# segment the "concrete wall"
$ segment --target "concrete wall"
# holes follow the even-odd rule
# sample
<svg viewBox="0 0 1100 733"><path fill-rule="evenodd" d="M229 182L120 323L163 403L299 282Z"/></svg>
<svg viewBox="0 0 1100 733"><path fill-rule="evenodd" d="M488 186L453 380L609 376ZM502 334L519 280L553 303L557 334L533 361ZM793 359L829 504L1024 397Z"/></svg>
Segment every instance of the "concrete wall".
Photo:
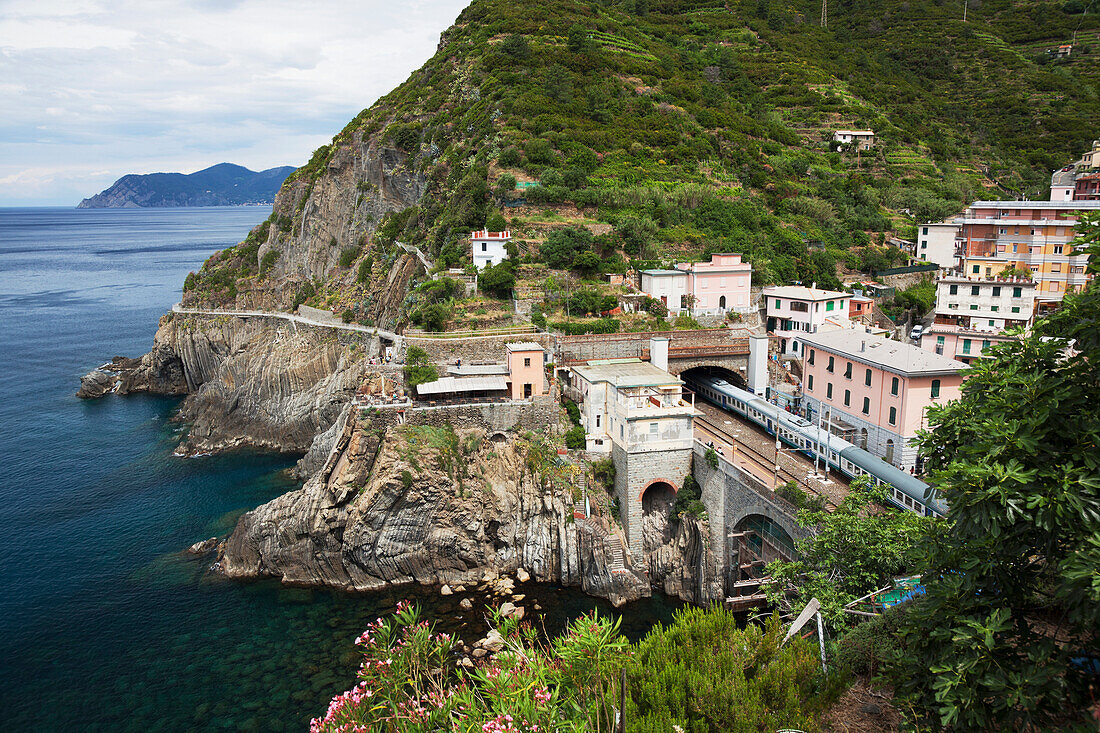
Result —
<svg viewBox="0 0 1100 733"><path fill-rule="evenodd" d="M469 405L449 405L433 407L405 408L404 421L409 424L426 425L437 427L452 426L456 428L479 428L490 432L525 431L544 431L557 424L560 408L553 396L545 395L531 400ZM367 411L366 415L386 426L399 422L398 411L392 408L383 408L373 412Z"/></svg>

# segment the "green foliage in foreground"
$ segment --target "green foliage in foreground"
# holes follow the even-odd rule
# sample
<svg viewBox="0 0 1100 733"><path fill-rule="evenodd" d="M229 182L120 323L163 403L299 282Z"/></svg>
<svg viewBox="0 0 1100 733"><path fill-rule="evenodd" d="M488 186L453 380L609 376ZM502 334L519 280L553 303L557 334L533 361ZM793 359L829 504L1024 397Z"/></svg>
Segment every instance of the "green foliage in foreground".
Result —
<svg viewBox="0 0 1100 733"><path fill-rule="evenodd" d="M816 731L819 715L836 699L843 681L822 676L815 648L798 637L780 649L782 629L777 620L762 627L739 628L737 618L723 609L685 609L668 628L657 627L632 647L618 634L618 624L592 614L573 621L562 635L548 642L540 641L534 626L493 615L503 649L471 669L458 666L458 640L434 632L415 607L402 601L394 615L371 624L356 642L363 655L356 686L333 699L325 715L311 721L310 733L422 733L442 731L476 731L492 733L611 731L620 698L620 673L625 672L627 730L669 732L675 724L688 733L719 730L745 733L790 728Z"/></svg>
<svg viewBox="0 0 1100 733"><path fill-rule="evenodd" d="M931 725L956 730L1017 730L1066 727L1083 722L1091 680L1071 660L1100 644L1100 388L1096 375L1100 357L1100 281L1094 279L1084 293L1066 298L1060 311L1037 324L1031 337L993 348L992 358L977 361L963 385L961 398L929 410L930 431L921 436L921 450L928 458L929 477L950 507L946 531L931 536L929 568L924 576L927 595L912 606L903 638L907 650L894 674L900 692L928 716ZM1100 274L1100 217L1088 216L1080 226L1079 250L1092 254L1088 271ZM1062 351L1074 338L1080 354Z"/></svg>
<svg viewBox="0 0 1100 733"><path fill-rule="evenodd" d="M852 482L850 492L834 512L802 510L798 513L799 525L815 528L817 533L796 543L801 558L792 562L778 560L768 564L767 573L772 579L766 590L770 600L786 610L799 611L812 597L817 597L822 604L822 612L833 626L844 626L851 620L841 609L849 602L889 584L893 577L920 568L920 551L925 537L936 532L941 520L919 516L914 513L889 509L874 514L867 511L874 501L885 504L887 495L880 489L871 489L866 479L862 478Z"/></svg>
<svg viewBox="0 0 1100 733"><path fill-rule="evenodd" d="M565 440L566 446L571 449L584 449L586 445L586 433L583 427L578 425L571 428L565 433Z"/></svg>
<svg viewBox="0 0 1100 733"><path fill-rule="evenodd" d="M843 688L840 679L823 677L816 648L797 637L781 648L784 629L774 616L764 628L754 624L739 629L737 617L721 609L687 608L679 612L669 628L657 627L636 645L627 666L627 729L631 731L665 733L678 726L688 733L723 731L751 733L784 729L817 730L817 717L834 701Z"/></svg>

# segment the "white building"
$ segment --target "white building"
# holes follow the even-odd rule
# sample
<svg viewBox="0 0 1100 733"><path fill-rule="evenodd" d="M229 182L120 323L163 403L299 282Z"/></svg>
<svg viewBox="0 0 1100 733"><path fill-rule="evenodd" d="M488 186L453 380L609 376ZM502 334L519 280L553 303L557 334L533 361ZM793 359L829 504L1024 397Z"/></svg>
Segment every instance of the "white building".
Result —
<svg viewBox="0 0 1100 733"><path fill-rule="evenodd" d="M874 145L875 141L874 132L871 130L838 130L834 132L833 140L841 144L846 149L865 151L871 149Z"/></svg>
<svg viewBox="0 0 1100 733"><path fill-rule="evenodd" d="M1036 284L1033 280L1022 278L996 278L984 280L975 280L957 276L950 276L938 280L934 323L922 334L921 348L967 363L983 354L991 346L1013 339L1006 331L1030 326L1034 317L1035 290Z"/></svg>
<svg viewBox="0 0 1100 733"><path fill-rule="evenodd" d="M507 243L511 240L511 231L493 232L485 230L471 232L471 247L473 263L478 270L498 264L508 257L506 247Z"/></svg>
<svg viewBox="0 0 1100 733"><path fill-rule="evenodd" d="M915 247L914 258L937 264L942 268L951 269L955 267L957 262L956 251L957 240L961 224L950 222L933 223L929 222L919 226Z"/></svg>
<svg viewBox="0 0 1100 733"><path fill-rule="evenodd" d="M812 334L824 330L846 329L851 327L849 310L852 294L801 286L772 286L764 289L762 295L765 302L767 331L780 336L781 354L799 355L801 351L799 340L800 334Z"/></svg>
<svg viewBox="0 0 1100 733"><path fill-rule="evenodd" d="M686 309L687 303L686 297L689 293L688 286L688 274L678 269L653 269L641 271L640 289L645 293L658 300L668 308L670 313L677 314Z"/></svg>

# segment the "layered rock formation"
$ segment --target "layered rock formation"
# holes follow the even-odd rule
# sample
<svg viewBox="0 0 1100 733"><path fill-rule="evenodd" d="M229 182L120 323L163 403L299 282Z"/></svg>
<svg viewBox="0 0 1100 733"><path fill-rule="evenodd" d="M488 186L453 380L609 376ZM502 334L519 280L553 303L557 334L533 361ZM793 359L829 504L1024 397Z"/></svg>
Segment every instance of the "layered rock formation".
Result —
<svg viewBox="0 0 1100 733"><path fill-rule="evenodd" d="M480 430L455 431L407 425L384 430L351 417L323 467L297 491L286 494L244 515L225 545L219 567L230 578L274 576L286 583L366 590L396 583L469 585L522 569L540 581L576 585L619 604L649 595L651 579L634 569L614 569L602 532L622 532L612 525L576 527L570 493L555 488L532 443L519 438L502 443L489 441ZM665 587L688 600L706 601L712 597L692 581L694 571L676 576L675 555L682 548L695 551L701 546L680 538L663 549L660 562L655 563Z"/></svg>

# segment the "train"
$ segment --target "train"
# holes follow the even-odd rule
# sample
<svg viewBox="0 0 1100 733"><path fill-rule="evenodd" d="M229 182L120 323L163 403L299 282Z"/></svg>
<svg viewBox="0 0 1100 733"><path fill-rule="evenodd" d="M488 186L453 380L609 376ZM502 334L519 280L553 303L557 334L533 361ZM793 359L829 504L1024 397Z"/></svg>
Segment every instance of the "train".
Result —
<svg viewBox="0 0 1100 733"><path fill-rule="evenodd" d="M934 496L928 497L929 484L889 464L867 451L837 436L799 416L786 412L757 395L737 387L716 374L684 374L684 382L700 397L724 410L732 412L758 425L787 445L812 459L816 457L851 479L867 475L875 485L885 487L889 501L897 508L928 516L943 516L947 509L946 503Z"/></svg>

